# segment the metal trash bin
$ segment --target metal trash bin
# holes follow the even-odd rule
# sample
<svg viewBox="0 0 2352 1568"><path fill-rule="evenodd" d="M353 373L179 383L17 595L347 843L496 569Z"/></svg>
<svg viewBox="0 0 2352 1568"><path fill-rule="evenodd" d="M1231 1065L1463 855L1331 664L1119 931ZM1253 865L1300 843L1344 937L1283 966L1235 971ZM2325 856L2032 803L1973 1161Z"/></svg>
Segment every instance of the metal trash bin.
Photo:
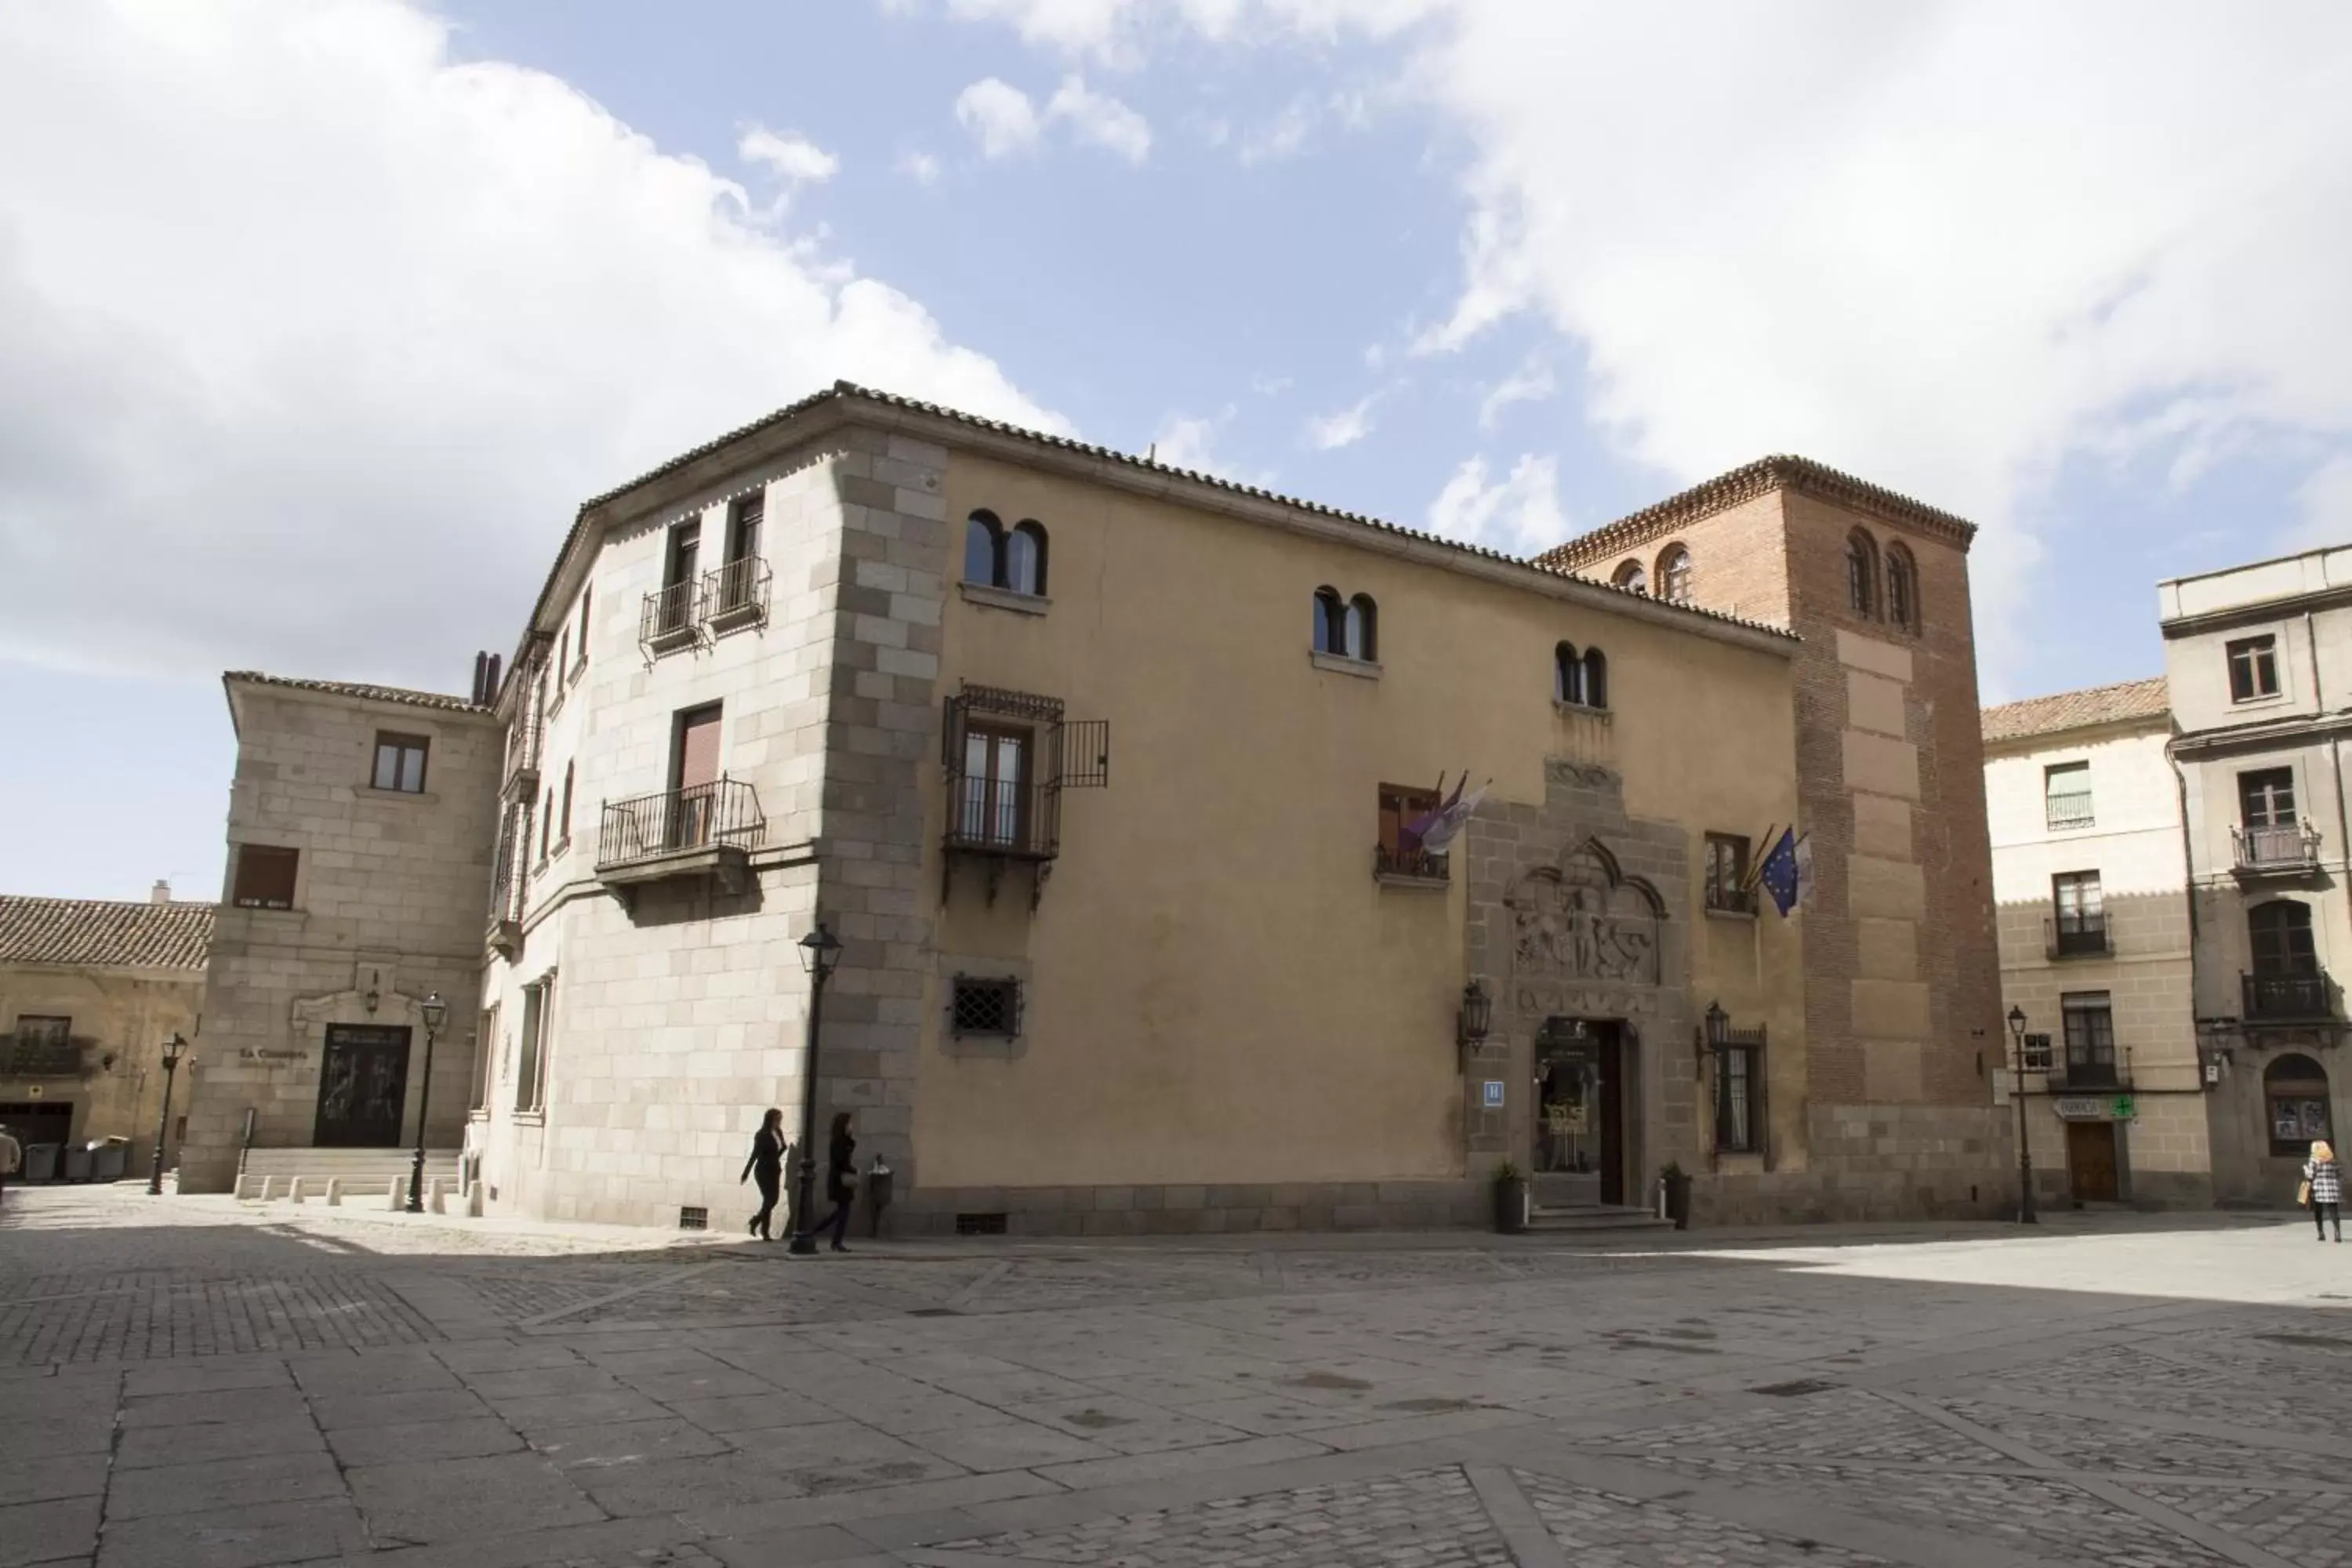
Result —
<svg viewBox="0 0 2352 1568"><path fill-rule="evenodd" d="M130 1144L128 1140L113 1136L93 1145L91 1180L99 1182L113 1182L121 1180L126 1173Z"/></svg>
<svg viewBox="0 0 2352 1568"><path fill-rule="evenodd" d="M27 1182L47 1182L56 1180L61 1146L54 1143L37 1143L26 1145L23 1179Z"/></svg>
<svg viewBox="0 0 2352 1568"><path fill-rule="evenodd" d="M91 1147L87 1144L69 1144L63 1148L61 1179L68 1182L86 1183L90 1179L91 1164Z"/></svg>
<svg viewBox="0 0 2352 1568"><path fill-rule="evenodd" d="M866 1185L870 1237L878 1238L881 1231L883 1212L893 1200L894 1171L878 1154L870 1165Z"/></svg>

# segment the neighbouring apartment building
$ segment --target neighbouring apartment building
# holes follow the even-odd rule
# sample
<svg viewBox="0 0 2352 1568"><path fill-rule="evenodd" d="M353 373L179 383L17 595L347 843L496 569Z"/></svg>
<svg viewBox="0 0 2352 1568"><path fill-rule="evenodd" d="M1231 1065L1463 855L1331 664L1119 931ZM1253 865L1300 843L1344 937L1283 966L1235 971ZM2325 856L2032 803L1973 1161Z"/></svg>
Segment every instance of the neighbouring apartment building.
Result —
<svg viewBox="0 0 2352 1568"><path fill-rule="evenodd" d="M158 1126L165 1130L167 1168L179 1149L179 1127L197 1057L180 1065L170 1110L163 1104L163 1042L175 1034L193 1041L199 1032L206 955L215 916L213 905L173 900L168 885L159 881L146 902L0 896L0 1121L25 1145L77 1145L117 1137L131 1140L127 1173L149 1173Z"/></svg>
<svg viewBox="0 0 2352 1568"><path fill-rule="evenodd" d="M2207 1206L2213 1200L2213 1170L2193 999L2192 931L2179 783L2167 753L2174 731L2166 680L2154 679L2009 703L1984 710L1985 777L2006 1002L2023 1016L2022 1041L2003 1040L2004 1082L2021 1086L2041 1202L2128 1202L2145 1207Z"/></svg>
<svg viewBox="0 0 2352 1568"><path fill-rule="evenodd" d="M1498 1161L1534 1170L1548 1202L1642 1203L1664 1163L1694 1173L1699 1214L1714 1218L1993 1212L2011 1149L1990 1091L2000 1032L1966 567L1968 524L1800 459L1769 458L1528 563L1109 452L842 384L688 454L580 509L507 674L468 700L232 677L242 739L236 839L293 844L245 773L313 702L348 704L331 742L303 744L320 841L337 843L337 972L255 996L243 1026L315 1051L321 986L348 1024L358 950L400 959L404 1003L434 985L450 1002L488 1211L653 1224L740 1223L744 1151L767 1107L856 1112L862 1152L896 1167L900 1231L1114 1232L1472 1222ZM425 873L341 859L355 816L394 809L360 787L398 710L467 750L467 800L414 818L454 833L447 870L395 895L421 923L399 942L366 925L365 878ZM1792 822L1813 844L1812 901L1792 920L1757 907L1752 862ZM803 940L819 921L842 942L810 1083ZM1415 831L1465 781L1475 810L1442 854ZM304 1084L289 1075L273 1138L297 1136ZM454 1145L456 1106L437 1096L427 1134Z"/></svg>
<svg viewBox="0 0 2352 1568"><path fill-rule="evenodd" d="M2347 902L2347 810L2343 740L2352 729L2352 548L2334 548L2159 584L2159 616L2175 732L2170 750L2185 804L2196 934L2195 1024L2209 1079L2213 1190L2222 1202L2290 1202L2311 1140L2336 1135L2345 1092L2343 976L2352 968L2352 910Z"/></svg>
<svg viewBox="0 0 2352 1568"><path fill-rule="evenodd" d="M501 743L479 666L474 700L379 687L229 673L224 684L238 745L227 825L228 861L205 973L205 1031L181 1165L182 1191L229 1191L245 1146L399 1147L414 1140L420 1114L435 1148L457 1147L469 1101L482 959L479 906L489 879ZM430 1105L424 1103L425 1036L419 1004L438 992L450 1019L435 1046Z"/></svg>

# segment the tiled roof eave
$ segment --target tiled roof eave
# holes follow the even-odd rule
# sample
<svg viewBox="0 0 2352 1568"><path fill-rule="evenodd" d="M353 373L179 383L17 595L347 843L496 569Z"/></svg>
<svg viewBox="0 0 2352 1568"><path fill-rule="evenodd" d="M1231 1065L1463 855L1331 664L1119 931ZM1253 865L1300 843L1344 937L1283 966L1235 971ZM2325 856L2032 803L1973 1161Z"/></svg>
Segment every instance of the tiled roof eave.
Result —
<svg viewBox="0 0 2352 1568"><path fill-rule="evenodd" d="M247 684L432 710L458 715L488 716L490 710L452 695L352 682L342 682L278 676L257 671L228 671L222 677L226 684Z"/></svg>

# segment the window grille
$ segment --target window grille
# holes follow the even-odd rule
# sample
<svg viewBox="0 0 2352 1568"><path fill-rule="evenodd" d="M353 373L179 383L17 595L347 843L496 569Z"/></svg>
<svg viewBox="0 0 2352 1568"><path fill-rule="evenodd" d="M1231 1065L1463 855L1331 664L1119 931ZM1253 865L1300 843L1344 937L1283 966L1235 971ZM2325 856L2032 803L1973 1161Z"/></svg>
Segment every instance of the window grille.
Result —
<svg viewBox="0 0 2352 1568"><path fill-rule="evenodd" d="M1014 977L987 978L960 975L954 978L950 1011L950 1029L953 1037L1013 1038L1019 1035L1021 1021L1021 983Z"/></svg>

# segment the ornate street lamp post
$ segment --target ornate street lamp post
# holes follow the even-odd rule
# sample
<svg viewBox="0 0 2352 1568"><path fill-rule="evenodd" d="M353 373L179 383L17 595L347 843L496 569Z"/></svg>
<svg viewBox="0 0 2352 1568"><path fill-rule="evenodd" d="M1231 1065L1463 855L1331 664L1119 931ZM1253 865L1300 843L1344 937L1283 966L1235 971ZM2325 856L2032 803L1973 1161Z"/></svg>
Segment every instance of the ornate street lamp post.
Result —
<svg viewBox="0 0 2352 1568"><path fill-rule="evenodd" d="M412 1215L425 1212L423 1193L425 1164L425 1130L429 1109L429 1100L435 1045L438 1033L446 1022L446 1005L437 990L418 1005L426 1036L410 1184L404 1210Z"/></svg>
<svg viewBox="0 0 2352 1568"><path fill-rule="evenodd" d="M788 1252L796 1255L814 1255L815 1251L813 1187L816 1157L814 1151L819 1034L824 988L839 960L843 945L821 921L799 944L804 969L811 978L811 994L806 1024L803 1077L803 1110L795 1209L796 1222Z"/></svg>
<svg viewBox="0 0 2352 1568"><path fill-rule="evenodd" d="M2007 1017L2014 1044L2015 1074L2011 1085L2011 1094L2017 1107L2021 1189L2018 1222L2028 1226L2038 1223L2034 1202L2024 1082L2025 1058L2023 1041L2028 1018L2021 1007L2013 1005Z"/></svg>
<svg viewBox="0 0 2352 1568"><path fill-rule="evenodd" d="M177 1066L187 1053L187 1042L176 1030L162 1045L162 1063L164 1072L163 1100L154 1146L148 1191L150 1194L160 1195L165 1160L166 1142L171 1110L173 1083Z"/></svg>

